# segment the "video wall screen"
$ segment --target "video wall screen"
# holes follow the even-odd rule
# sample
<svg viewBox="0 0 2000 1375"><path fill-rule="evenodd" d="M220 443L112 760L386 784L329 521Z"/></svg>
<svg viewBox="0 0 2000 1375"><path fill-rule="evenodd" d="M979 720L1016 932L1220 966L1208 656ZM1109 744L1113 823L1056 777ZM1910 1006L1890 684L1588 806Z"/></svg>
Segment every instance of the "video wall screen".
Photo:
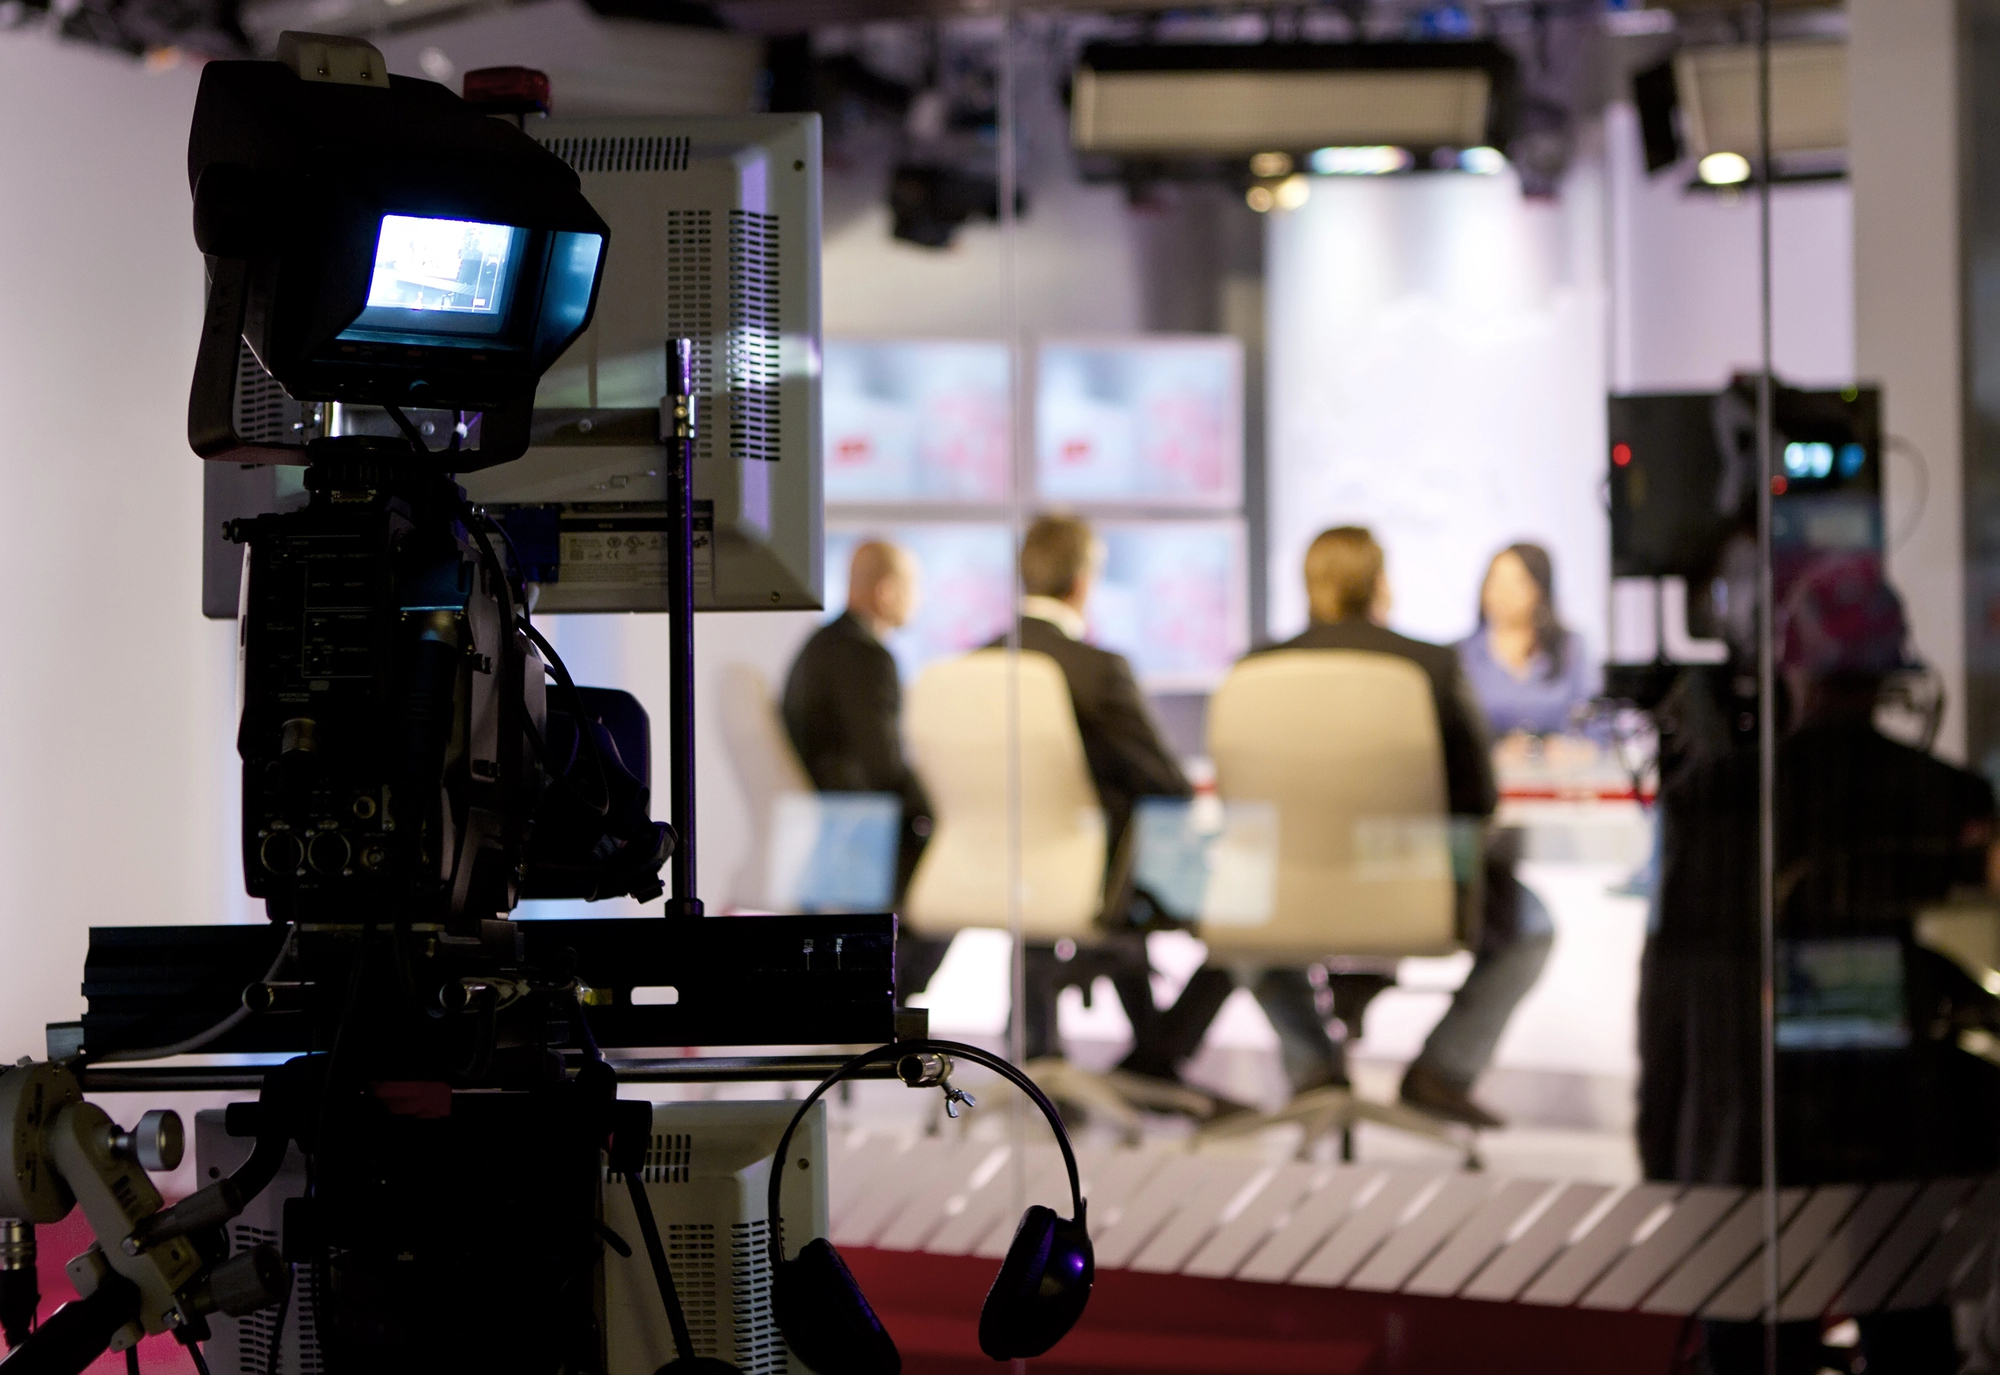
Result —
<svg viewBox="0 0 2000 1375"><path fill-rule="evenodd" d="M1037 353L1035 380L1035 488L1041 501L1081 506L1093 504L1237 510L1243 505L1243 355L1236 339L1219 336L1149 336L1132 338L1043 342Z"/></svg>
<svg viewBox="0 0 2000 1375"><path fill-rule="evenodd" d="M1194 692L1212 690L1248 647L1248 596L1243 524L1234 518L1196 521L1102 521L1097 527L1106 547L1106 562L1090 599L1088 616L1093 642L1127 656L1146 690L1157 692Z"/></svg>
<svg viewBox="0 0 2000 1375"><path fill-rule="evenodd" d="M824 345L823 392L825 498L828 504L1005 504L1010 496L1009 353L1003 343L972 341L877 341L831 340Z"/></svg>

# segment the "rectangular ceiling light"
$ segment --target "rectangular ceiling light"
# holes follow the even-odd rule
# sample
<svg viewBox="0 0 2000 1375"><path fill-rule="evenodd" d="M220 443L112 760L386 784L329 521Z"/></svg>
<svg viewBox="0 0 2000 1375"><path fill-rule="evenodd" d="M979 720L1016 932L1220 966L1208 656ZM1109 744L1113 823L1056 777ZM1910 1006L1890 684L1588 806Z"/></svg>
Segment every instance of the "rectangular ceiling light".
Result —
<svg viewBox="0 0 2000 1375"><path fill-rule="evenodd" d="M1497 142L1496 101L1512 72L1503 52L1486 44L1381 44L1367 45L1160 46L1136 48L1096 45L1086 50L1072 85L1072 140L1078 150L1127 156L1237 156L1264 150L1306 150L1329 146L1469 147Z"/></svg>
<svg viewBox="0 0 2000 1375"><path fill-rule="evenodd" d="M1774 42L1771 49L1772 148L1775 155L1844 149L1847 141L1847 72L1845 44L1837 41ZM1686 140L1695 156L1731 151L1754 159L1759 149L1756 47L1744 46L1685 48L1674 56L1674 71Z"/></svg>

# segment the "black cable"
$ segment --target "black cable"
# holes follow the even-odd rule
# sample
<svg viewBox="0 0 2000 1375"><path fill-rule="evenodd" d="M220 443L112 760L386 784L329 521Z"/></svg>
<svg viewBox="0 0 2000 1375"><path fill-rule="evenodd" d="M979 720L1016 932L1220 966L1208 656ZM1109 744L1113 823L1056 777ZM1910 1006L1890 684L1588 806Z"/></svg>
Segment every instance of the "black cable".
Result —
<svg viewBox="0 0 2000 1375"><path fill-rule="evenodd" d="M322 1154L328 1147L327 1131L335 1078L338 1072L347 1032L357 1010L370 939L375 929L373 922L364 926L356 956L356 963L336 1026L321 1084L313 1147L307 1154L308 1176L308 1197L316 1197ZM316 1286L330 1256L322 1240L313 1276ZM319 1294L315 1291L315 1310L319 1312ZM324 1228L314 1228L322 1234Z"/></svg>
<svg viewBox="0 0 2000 1375"><path fill-rule="evenodd" d="M428 455L432 452L425 443L419 430L399 406L385 404L384 408L419 454Z"/></svg>
<svg viewBox="0 0 2000 1375"><path fill-rule="evenodd" d="M561 657L547 639L531 625L524 624L522 630L548 658L550 669L571 700L575 710L578 730L591 754L600 785L600 793L604 800L601 805L594 804L601 813L609 812L610 796L607 770L594 731L589 729L588 714L578 689Z"/></svg>
<svg viewBox="0 0 2000 1375"><path fill-rule="evenodd" d="M695 1357L691 1333L671 1273L649 1197L637 1170L625 1173L626 1184L678 1352L682 1360Z"/></svg>
<svg viewBox="0 0 2000 1375"><path fill-rule="evenodd" d="M278 1302L276 1314L273 1321L266 1361L266 1375L280 1375L282 1364L282 1349L285 1327L290 1311L293 1292L297 1284L296 1265L292 1269L292 1283L286 1286Z"/></svg>
<svg viewBox="0 0 2000 1375"><path fill-rule="evenodd" d="M628 1192L680 1359L693 1362L695 1355L691 1332L673 1279L651 1204L638 1169L624 1173ZM605 1062L580 999L574 999L573 1003L586 1054L597 1063ZM600 1222L597 1229L621 1256L630 1257L630 1247L616 1233Z"/></svg>
<svg viewBox="0 0 2000 1375"><path fill-rule="evenodd" d="M593 1219L593 1227L597 1235L622 1259L630 1259L632 1255L632 1248L616 1231L600 1220Z"/></svg>
<svg viewBox="0 0 2000 1375"><path fill-rule="evenodd" d="M141 1293L132 1282L114 1271L104 1276L90 1296L65 1303L37 1327L24 1344L14 1349L0 1364L0 1370L12 1375L71 1375L85 1370L108 1350L112 1339L121 1329L139 1320Z"/></svg>
<svg viewBox="0 0 2000 1375"><path fill-rule="evenodd" d="M199 1033L170 1044L145 1048L130 1048L96 1052L87 1047L67 1063L73 1071L90 1064L162 1059L199 1050L238 1027L252 1015L248 1007L240 1005L227 1016ZM293 925L280 945L279 952L261 980L267 983L277 978L296 953L297 927Z"/></svg>
<svg viewBox="0 0 2000 1375"><path fill-rule="evenodd" d="M139 1375L140 1367L137 1342L125 1349L124 1359L127 1375Z"/></svg>
<svg viewBox="0 0 2000 1375"><path fill-rule="evenodd" d="M191 1339L184 1342L185 1347L191 1358L198 1375L211 1375L210 1369L200 1348L199 1342Z"/></svg>
<svg viewBox="0 0 2000 1375"><path fill-rule="evenodd" d="M518 554L505 530L482 510L467 505L464 509L467 527L497 580L509 595L502 609L504 623L517 626L544 655L546 664L572 702L578 734L591 755L600 786L601 802L593 801L571 785L571 791L587 806L601 815L608 815L611 805L608 772L594 732L589 728L588 715L579 692L561 656L528 618L524 597L518 622L514 614L515 605L505 569L486 534L485 526L498 530L519 563ZM540 735L524 715L524 732L551 779L557 778Z"/></svg>
<svg viewBox="0 0 2000 1375"><path fill-rule="evenodd" d="M528 604L525 575L526 565L504 522L495 519L482 507L467 507L468 512L489 530L498 534L509 553L509 561L515 576L511 588L518 599L520 618L523 622L531 621L531 608Z"/></svg>

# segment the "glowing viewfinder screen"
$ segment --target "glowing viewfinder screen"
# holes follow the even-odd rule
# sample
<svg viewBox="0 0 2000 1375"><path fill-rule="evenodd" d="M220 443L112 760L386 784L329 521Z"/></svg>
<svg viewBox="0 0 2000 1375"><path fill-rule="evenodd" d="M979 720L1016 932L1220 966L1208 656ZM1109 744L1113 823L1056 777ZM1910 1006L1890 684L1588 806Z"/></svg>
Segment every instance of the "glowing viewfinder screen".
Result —
<svg viewBox="0 0 2000 1375"><path fill-rule="evenodd" d="M522 232L515 227L470 221L386 215L382 219L366 307L498 317L507 304L517 241Z"/></svg>

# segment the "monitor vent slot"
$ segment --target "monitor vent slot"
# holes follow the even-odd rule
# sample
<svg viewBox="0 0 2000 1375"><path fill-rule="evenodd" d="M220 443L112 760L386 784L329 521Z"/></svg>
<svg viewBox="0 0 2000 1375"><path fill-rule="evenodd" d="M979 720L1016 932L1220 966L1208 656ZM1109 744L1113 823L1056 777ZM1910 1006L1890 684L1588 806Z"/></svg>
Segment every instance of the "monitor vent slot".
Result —
<svg viewBox="0 0 2000 1375"><path fill-rule="evenodd" d="M715 428L708 404L715 394L714 242L713 215L707 210L668 210L666 217L666 293L667 337L694 340L693 394L699 399L697 418L697 460L704 463L713 456Z"/></svg>
<svg viewBox="0 0 2000 1375"><path fill-rule="evenodd" d="M639 1175L643 1182L651 1184L685 1184L691 1181L692 1137L683 1133L671 1134L655 1134L651 1136ZM622 1180L624 1176L607 1167L602 1175L606 1182Z"/></svg>
<svg viewBox="0 0 2000 1375"><path fill-rule="evenodd" d="M243 1375L263 1375L274 1370L286 1375L322 1375L323 1366L318 1343L312 1298L312 1268L308 1265L296 1265L289 1298L280 1304L234 1319L236 1339L236 1371ZM280 1245L278 1232L238 1220L229 1227L233 1254L261 1245ZM272 1361L273 1341L279 1344L279 1360Z"/></svg>
<svg viewBox="0 0 2000 1375"><path fill-rule="evenodd" d="M719 1325L728 1318L727 1294L718 1294L719 1262L716 1225L708 1223L692 1224L670 1223L664 1229L664 1242L669 1269L673 1276L697 1355L709 1358L719 1358Z"/></svg>
<svg viewBox="0 0 2000 1375"><path fill-rule="evenodd" d="M277 380L266 371L247 342L240 341L233 420L237 435L248 445L297 445L303 443L299 428L303 416L303 406L289 397Z"/></svg>
<svg viewBox="0 0 2000 1375"><path fill-rule="evenodd" d="M778 1330L772 1308L772 1281L768 1250L768 1222L761 1220L733 1223L731 1230L732 1295L735 1320L734 1364L746 1375L786 1375L789 1369L785 1344Z"/></svg>
<svg viewBox="0 0 2000 1375"><path fill-rule="evenodd" d="M776 460L780 457L779 230L777 217L737 210L730 215L730 328L727 346L730 439L733 455L740 459Z"/></svg>
<svg viewBox="0 0 2000 1375"><path fill-rule="evenodd" d="M688 136L568 136L540 140L546 148L579 173L673 172L688 170L692 142Z"/></svg>
<svg viewBox="0 0 2000 1375"><path fill-rule="evenodd" d="M688 1183L690 1179L692 1138L686 1134L655 1134L651 1138L641 1176L642 1181L649 1183Z"/></svg>

